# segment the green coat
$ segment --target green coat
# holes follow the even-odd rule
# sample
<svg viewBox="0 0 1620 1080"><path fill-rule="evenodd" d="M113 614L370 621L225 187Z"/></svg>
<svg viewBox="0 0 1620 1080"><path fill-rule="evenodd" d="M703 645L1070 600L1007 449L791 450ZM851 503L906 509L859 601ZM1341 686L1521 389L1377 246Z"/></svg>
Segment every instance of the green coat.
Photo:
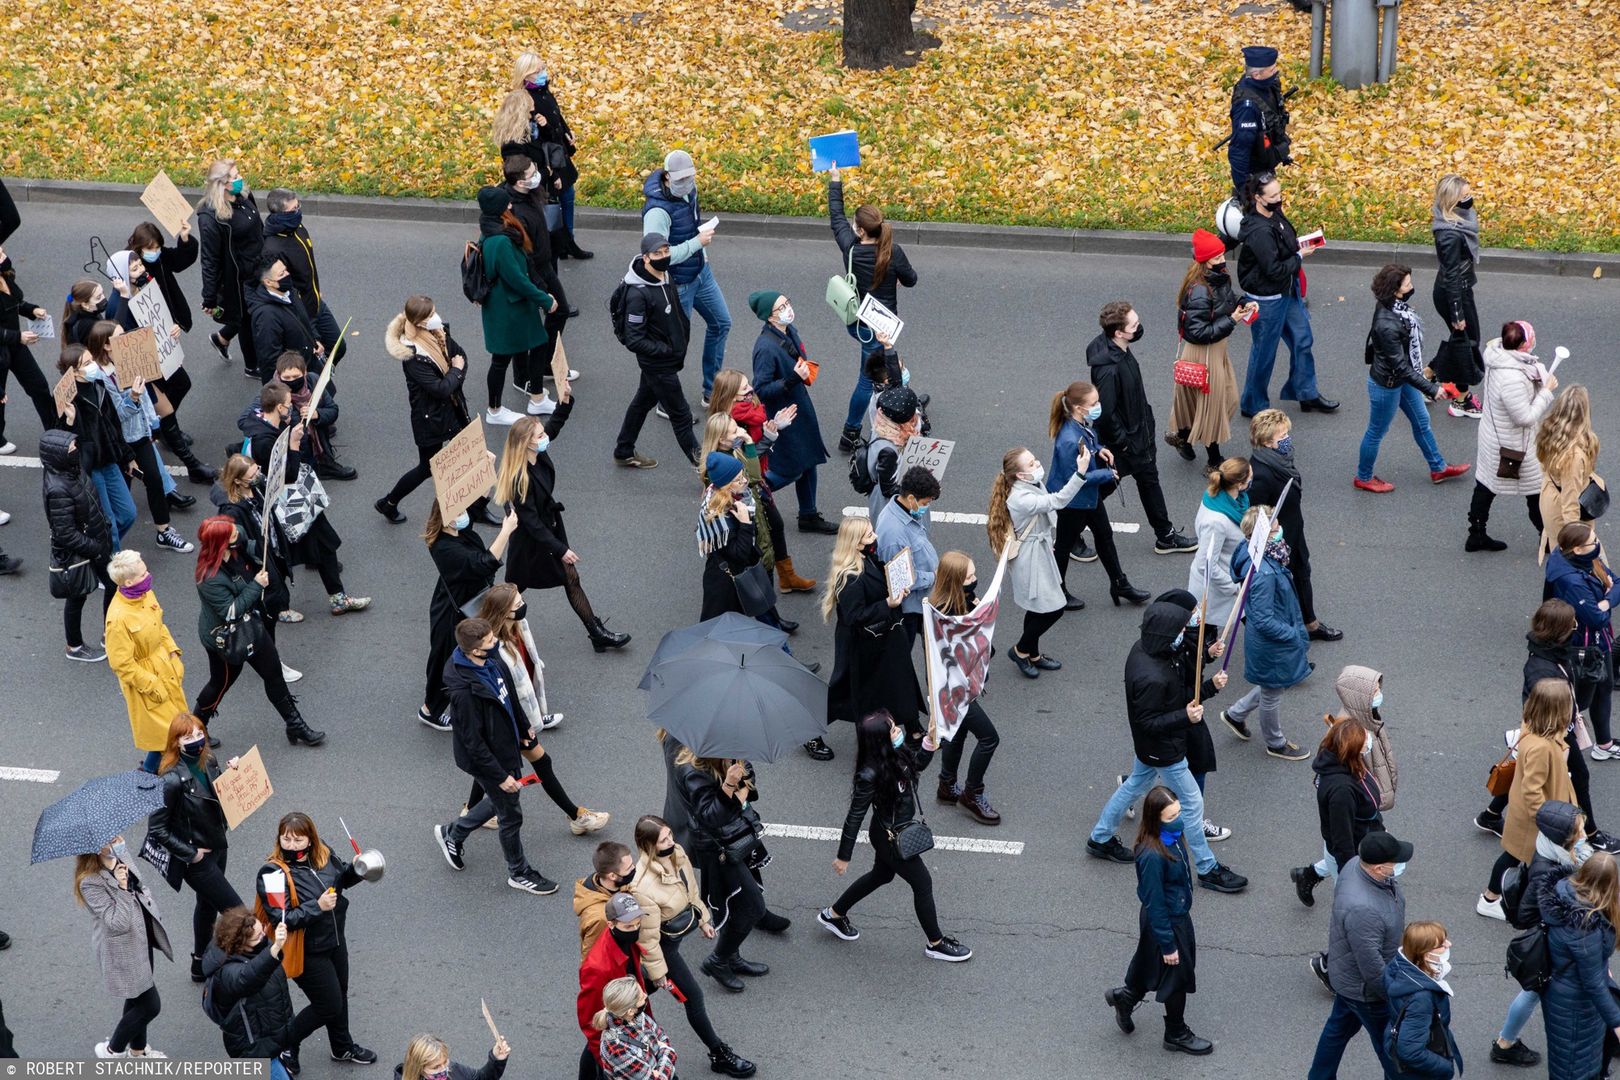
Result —
<svg viewBox="0 0 1620 1080"><path fill-rule="evenodd" d="M528 276L525 258L505 233L484 237L482 250L486 273L493 284L481 311L485 347L493 355L508 355L525 352L543 345L548 339L544 324L544 315L554 302L552 297L534 285Z"/></svg>

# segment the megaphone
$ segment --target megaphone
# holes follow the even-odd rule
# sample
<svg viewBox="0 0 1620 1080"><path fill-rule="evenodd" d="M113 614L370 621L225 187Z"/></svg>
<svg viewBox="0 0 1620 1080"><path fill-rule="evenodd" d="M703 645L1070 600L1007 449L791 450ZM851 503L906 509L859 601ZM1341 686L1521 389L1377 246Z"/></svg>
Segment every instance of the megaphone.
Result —
<svg viewBox="0 0 1620 1080"><path fill-rule="evenodd" d="M369 882L375 882L381 880L384 875L386 866L384 857L381 852L375 849L368 849L356 855L352 864L355 871L365 880Z"/></svg>
<svg viewBox="0 0 1620 1080"><path fill-rule="evenodd" d="M1217 234L1230 245L1235 245L1238 240L1244 215L1240 201L1235 197L1225 200L1217 206L1215 213L1215 226Z"/></svg>

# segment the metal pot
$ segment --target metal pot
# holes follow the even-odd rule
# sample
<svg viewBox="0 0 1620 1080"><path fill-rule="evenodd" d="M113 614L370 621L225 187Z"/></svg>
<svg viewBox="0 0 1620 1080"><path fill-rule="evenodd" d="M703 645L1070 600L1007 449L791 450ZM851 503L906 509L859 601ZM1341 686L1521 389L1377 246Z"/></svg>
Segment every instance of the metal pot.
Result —
<svg viewBox="0 0 1620 1080"><path fill-rule="evenodd" d="M356 872L365 880L369 882L375 882L381 880L384 875L386 867L384 856L381 852L375 849L367 849L356 856L352 864Z"/></svg>

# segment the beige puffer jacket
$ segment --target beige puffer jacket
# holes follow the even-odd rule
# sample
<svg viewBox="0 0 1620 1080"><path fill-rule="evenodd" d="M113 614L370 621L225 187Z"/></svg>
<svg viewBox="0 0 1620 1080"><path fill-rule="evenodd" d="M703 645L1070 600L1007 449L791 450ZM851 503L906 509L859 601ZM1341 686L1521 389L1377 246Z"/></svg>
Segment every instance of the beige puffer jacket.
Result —
<svg viewBox="0 0 1620 1080"><path fill-rule="evenodd" d="M1342 669L1335 683L1335 689L1349 716L1361 724L1368 732L1368 763L1380 789L1379 811L1386 812L1394 808L1398 779L1398 770L1382 717L1377 715L1371 704L1373 696L1380 691L1382 675L1374 669L1356 665L1349 665ZM1325 718L1331 723L1334 717Z"/></svg>

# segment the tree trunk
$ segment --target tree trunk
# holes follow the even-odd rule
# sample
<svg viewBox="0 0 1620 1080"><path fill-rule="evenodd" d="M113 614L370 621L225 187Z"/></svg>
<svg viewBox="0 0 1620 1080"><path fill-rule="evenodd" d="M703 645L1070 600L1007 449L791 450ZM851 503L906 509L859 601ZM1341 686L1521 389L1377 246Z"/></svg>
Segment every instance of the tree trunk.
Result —
<svg viewBox="0 0 1620 1080"><path fill-rule="evenodd" d="M872 69L895 66L909 66L916 63L918 54L922 49L938 43L936 39L915 33L910 20L916 0L843 0L843 37L844 65L851 68Z"/></svg>

